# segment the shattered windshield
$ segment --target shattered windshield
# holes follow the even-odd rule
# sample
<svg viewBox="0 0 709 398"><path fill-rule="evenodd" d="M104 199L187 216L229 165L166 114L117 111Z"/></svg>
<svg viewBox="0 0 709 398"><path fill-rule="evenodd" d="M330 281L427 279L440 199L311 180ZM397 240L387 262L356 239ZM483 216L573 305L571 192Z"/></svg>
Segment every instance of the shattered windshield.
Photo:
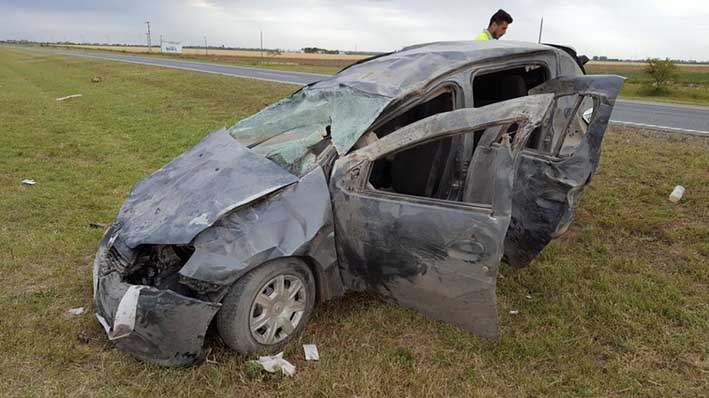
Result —
<svg viewBox="0 0 709 398"><path fill-rule="evenodd" d="M330 139L340 155L345 154L379 115L392 99L387 97L370 94L344 86L334 88L306 88L266 108L260 112L239 122L229 129L230 134L242 144L263 155L297 175L302 175L310 169L314 162L317 154L315 149L323 140Z"/></svg>

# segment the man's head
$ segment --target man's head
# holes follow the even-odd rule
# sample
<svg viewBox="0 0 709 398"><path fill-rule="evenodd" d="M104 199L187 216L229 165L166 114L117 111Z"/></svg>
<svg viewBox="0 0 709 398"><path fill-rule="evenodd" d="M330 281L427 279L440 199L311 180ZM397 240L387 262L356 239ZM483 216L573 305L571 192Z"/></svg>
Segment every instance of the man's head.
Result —
<svg viewBox="0 0 709 398"><path fill-rule="evenodd" d="M492 16L488 28L488 30L494 39L500 39L506 32L509 24L513 23L513 19L510 14L501 9Z"/></svg>

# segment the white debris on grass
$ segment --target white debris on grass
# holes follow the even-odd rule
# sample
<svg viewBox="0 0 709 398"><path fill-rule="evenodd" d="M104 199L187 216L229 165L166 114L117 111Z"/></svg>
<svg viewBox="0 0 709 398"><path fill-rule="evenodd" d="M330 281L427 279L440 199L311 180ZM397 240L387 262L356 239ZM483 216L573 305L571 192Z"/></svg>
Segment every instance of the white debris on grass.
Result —
<svg viewBox="0 0 709 398"><path fill-rule="evenodd" d="M84 314L85 310L85 308L83 307L79 307L75 308L72 308L68 309L68 312L73 315L78 316Z"/></svg>
<svg viewBox="0 0 709 398"><path fill-rule="evenodd" d="M36 185L36 181L33 179L25 179L20 182L24 185Z"/></svg>
<svg viewBox="0 0 709 398"><path fill-rule="evenodd" d="M62 101L74 98L77 98L82 97L82 94L72 94L74 95L69 95L64 97L56 98L56 101Z"/></svg>
<svg viewBox="0 0 709 398"><path fill-rule="evenodd" d="M685 188L683 186L679 185L674 188L674 189L671 194L670 193L669 200L674 203L675 203L679 202L682 198L685 192Z"/></svg>
<svg viewBox="0 0 709 398"><path fill-rule="evenodd" d="M317 348L315 344L304 344L303 347L306 361L319 361L319 353Z"/></svg>
<svg viewBox="0 0 709 398"><path fill-rule="evenodd" d="M275 373L280 370L284 375L288 376L292 376L295 374L296 370L295 366L283 358L283 351L273 356L262 356L256 361L250 361L260 364L262 368L266 371L271 373Z"/></svg>
<svg viewBox="0 0 709 398"><path fill-rule="evenodd" d="M527 296L526 294L526 298L530 300L532 299L532 296L528 294Z"/></svg>
<svg viewBox="0 0 709 398"><path fill-rule="evenodd" d="M519 310L511 310L508 312L512 315L516 315L519 314Z"/></svg>

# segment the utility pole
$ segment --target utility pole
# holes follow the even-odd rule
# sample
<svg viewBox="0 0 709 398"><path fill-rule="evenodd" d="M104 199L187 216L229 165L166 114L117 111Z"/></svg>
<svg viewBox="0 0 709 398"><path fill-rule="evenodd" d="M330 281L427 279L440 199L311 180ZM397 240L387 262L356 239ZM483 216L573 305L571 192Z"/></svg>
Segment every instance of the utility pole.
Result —
<svg viewBox="0 0 709 398"><path fill-rule="evenodd" d="M207 37L205 34L204 39L205 55L206 57L208 54L208 48L207 41Z"/></svg>
<svg viewBox="0 0 709 398"><path fill-rule="evenodd" d="M542 37L543 27L544 23L544 19L542 16L541 20L539 32L539 36L538 43L541 43Z"/></svg>
<svg viewBox="0 0 709 398"><path fill-rule="evenodd" d="M145 23L147 26L147 32L146 37L147 35L147 41L148 51L150 54L151 50L151 36L150 27L150 23L151 22L147 21Z"/></svg>
<svg viewBox="0 0 709 398"><path fill-rule="evenodd" d="M261 57L261 61L263 64L263 32L264 31L260 30L260 46L261 52L260 50Z"/></svg>

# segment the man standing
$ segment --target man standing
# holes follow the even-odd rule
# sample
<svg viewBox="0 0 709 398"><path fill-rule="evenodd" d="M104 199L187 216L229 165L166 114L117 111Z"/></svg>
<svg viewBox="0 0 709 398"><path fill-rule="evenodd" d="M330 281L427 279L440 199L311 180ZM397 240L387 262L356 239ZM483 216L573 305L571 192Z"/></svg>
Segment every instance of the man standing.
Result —
<svg viewBox="0 0 709 398"><path fill-rule="evenodd" d="M479 34L475 38L475 40L482 40L482 41L495 39L496 40L500 39L506 32L509 24L513 22L512 16L503 10L499 9L491 18L488 28L484 30Z"/></svg>

